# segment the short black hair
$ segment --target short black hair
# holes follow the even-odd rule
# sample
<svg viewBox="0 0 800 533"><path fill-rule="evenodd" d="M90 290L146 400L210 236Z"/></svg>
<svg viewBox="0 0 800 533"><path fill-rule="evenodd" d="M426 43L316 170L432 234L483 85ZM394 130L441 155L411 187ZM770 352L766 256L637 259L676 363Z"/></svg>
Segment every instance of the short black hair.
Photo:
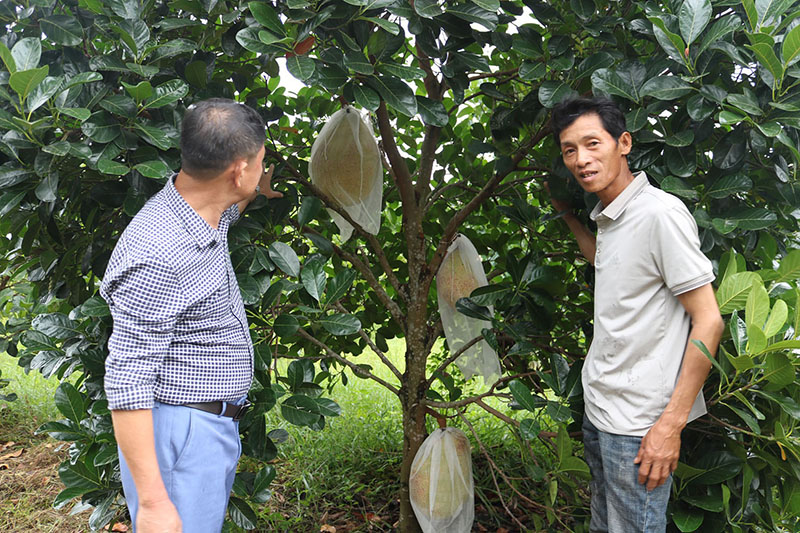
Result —
<svg viewBox="0 0 800 533"><path fill-rule="evenodd" d="M183 119L180 145L182 169L192 176L201 179L214 177L227 168L230 164L239 159L250 159L256 155L263 146L266 138L264 121L255 110L248 106L226 98L213 98L196 103L189 107Z"/></svg>
<svg viewBox="0 0 800 533"><path fill-rule="evenodd" d="M567 98L556 105L552 111L551 120L551 127L557 143L560 144L560 133L572 124L578 118L586 114L598 114L605 130L616 140L627 130L625 117L622 111L614 101L605 97L597 97L593 98Z"/></svg>

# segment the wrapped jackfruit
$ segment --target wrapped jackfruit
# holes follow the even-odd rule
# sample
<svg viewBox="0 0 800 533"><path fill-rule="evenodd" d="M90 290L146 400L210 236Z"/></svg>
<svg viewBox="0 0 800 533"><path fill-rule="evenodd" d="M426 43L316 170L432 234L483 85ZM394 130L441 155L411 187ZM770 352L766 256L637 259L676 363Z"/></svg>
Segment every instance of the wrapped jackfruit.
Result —
<svg viewBox="0 0 800 533"><path fill-rule="evenodd" d="M409 482L411 504L423 533L466 533L471 531L474 515L474 483L472 473L471 450L470 442L461 430L449 427L438 429L426 438L417 453L412 463Z"/></svg>
<svg viewBox="0 0 800 533"><path fill-rule="evenodd" d="M481 330L489 326L488 322L465 316L456 310L455 305L459 298L470 296L473 290L488 284L479 256L474 246L466 236L459 234L451 244L436 276L439 310L449 349L453 352L458 351L471 340L481 335ZM467 380L477 373L482 375L487 383L494 383L500 376L501 371L498 356L484 339L469 348L455 361Z"/></svg>
<svg viewBox="0 0 800 533"><path fill-rule="evenodd" d="M309 170L311 181L323 192L344 208L354 221L364 228L369 234L377 234L380 227L380 217L382 197L382 163L380 153L370 123L364 120L356 109L350 106L346 106L334 113L322 129L312 146ZM338 227L343 241L347 240L352 232L352 226L333 210L328 211Z"/></svg>

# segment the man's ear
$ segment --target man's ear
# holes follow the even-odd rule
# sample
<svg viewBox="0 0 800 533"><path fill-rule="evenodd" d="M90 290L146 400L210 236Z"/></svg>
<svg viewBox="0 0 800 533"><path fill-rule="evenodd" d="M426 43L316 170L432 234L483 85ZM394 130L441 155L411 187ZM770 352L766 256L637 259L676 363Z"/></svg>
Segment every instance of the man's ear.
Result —
<svg viewBox="0 0 800 533"><path fill-rule="evenodd" d="M632 136L628 131L624 131L619 138L618 143L620 145L621 155L627 156L631 152L632 146Z"/></svg>
<svg viewBox="0 0 800 533"><path fill-rule="evenodd" d="M245 170L247 166L247 161L244 159L239 159L232 163L230 168L231 178L233 179L235 187L237 188L241 187L241 181Z"/></svg>

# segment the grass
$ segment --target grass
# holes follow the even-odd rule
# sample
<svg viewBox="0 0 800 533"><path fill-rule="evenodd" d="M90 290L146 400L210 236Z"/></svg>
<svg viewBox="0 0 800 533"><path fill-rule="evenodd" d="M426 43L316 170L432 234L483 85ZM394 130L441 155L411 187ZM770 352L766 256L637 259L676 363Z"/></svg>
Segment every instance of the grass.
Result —
<svg viewBox="0 0 800 533"><path fill-rule="evenodd" d="M392 531L399 515L399 476L403 438L400 403L392 393L373 381L356 377L347 369L348 385L337 384L328 396L341 405L341 416L327 418L327 427L321 432L291 425L282 418L277 407L268 414L267 428L287 430L288 439L278 445L279 454L275 466L278 476L272 486L272 498L259 509L259 532L317 532L326 524L341 532ZM67 511L50 509L51 500L61 488L55 470L63 455L66 445L55 455L54 450L63 444L44 437L31 438L33 431L44 421L61 418L52 401L58 380L45 380L37 373L25 374L7 354L0 354L2 377L12 380L4 393L18 393L19 400L5 404L0 401L0 448L6 441L15 441L52 460L31 471L28 477L10 477L9 471L0 470L0 520L0 531L86 531L87 514L67 518ZM462 429L473 443L473 465L476 488L476 531L517 531L521 529L503 512L506 506L527 525L535 523L542 510L526 502L526 498L543 502L548 480L532 482L530 450L518 440L506 424L476 406L471 406L466 414L495 464L505 473L516 492L501 479L495 480L489 460L483 455L470 429L457 419L448 422ZM366 352L354 360L374 367L373 373L391 383L397 384L397 379L372 352ZM391 342L389 356L402 373L404 342ZM510 416L517 417L500 399L490 398L486 403ZM551 455L543 446L535 450L535 455L546 463ZM32 521L23 516L32 514L35 509L45 513ZM256 468L251 461L243 459L242 468ZM79 528L62 523L66 518L77 522ZM486 390L479 382L470 386L476 391ZM429 431L437 426L429 416ZM26 485L36 490L20 490Z"/></svg>

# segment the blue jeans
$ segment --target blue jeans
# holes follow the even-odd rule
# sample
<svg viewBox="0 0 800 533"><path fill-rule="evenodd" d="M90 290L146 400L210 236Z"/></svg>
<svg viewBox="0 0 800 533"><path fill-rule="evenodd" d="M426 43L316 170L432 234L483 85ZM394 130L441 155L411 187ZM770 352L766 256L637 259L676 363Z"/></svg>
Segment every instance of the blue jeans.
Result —
<svg viewBox="0 0 800 533"><path fill-rule="evenodd" d="M638 452L642 438L638 437L611 434L600 431L584 416L583 426L584 446L584 454L591 472L591 511L590 532L631 533L663 533L666 529L666 512L672 481L671 474L664 484L650 491L647 490L645 485L638 482L638 465L633 462Z"/></svg>
<svg viewBox="0 0 800 533"><path fill-rule="evenodd" d="M222 528L241 450L238 428L238 421L192 408L156 402L152 411L157 459L163 481L170 499L175 506L181 518L183 531L189 533L219 533ZM128 466L120 452L120 465L123 488L135 532L135 526L138 509L138 495Z"/></svg>

